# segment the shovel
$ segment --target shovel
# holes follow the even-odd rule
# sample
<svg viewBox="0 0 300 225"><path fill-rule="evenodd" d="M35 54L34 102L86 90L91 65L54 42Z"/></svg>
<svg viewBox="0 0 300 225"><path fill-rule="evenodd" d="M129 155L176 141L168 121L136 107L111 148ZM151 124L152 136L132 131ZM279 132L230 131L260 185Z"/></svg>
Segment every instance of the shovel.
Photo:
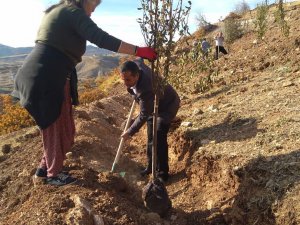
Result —
<svg viewBox="0 0 300 225"><path fill-rule="evenodd" d="M115 168L119 161L124 142L124 138L121 138L121 141L120 141L116 156L115 157L111 170L112 174L115 170ZM135 106L135 100L134 100L131 107L130 112L125 126L124 133L129 127L130 123ZM120 174L123 178L125 176L125 172L121 172Z"/></svg>

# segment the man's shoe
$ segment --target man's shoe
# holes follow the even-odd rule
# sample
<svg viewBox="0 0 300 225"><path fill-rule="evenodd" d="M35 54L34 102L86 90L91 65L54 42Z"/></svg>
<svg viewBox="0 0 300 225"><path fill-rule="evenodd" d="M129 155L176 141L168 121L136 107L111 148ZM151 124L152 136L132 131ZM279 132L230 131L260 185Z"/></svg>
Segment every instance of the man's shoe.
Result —
<svg viewBox="0 0 300 225"><path fill-rule="evenodd" d="M167 182L169 177L169 174L167 173L162 172L158 172L157 176L159 180L161 180L163 182Z"/></svg>
<svg viewBox="0 0 300 225"><path fill-rule="evenodd" d="M148 167L146 168L140 172L140 175L143 177L148 175L152 173L152 172L151 168Z"/></svg>
<svg viewBox="0 0 300 225"><path fill-rule="evenodd" d="M64 173L60 173L55 177L51 177L47 178L46 183L54 186L62 186L75 183L78 180L75 178L71 177L71 176Z"/></svg>

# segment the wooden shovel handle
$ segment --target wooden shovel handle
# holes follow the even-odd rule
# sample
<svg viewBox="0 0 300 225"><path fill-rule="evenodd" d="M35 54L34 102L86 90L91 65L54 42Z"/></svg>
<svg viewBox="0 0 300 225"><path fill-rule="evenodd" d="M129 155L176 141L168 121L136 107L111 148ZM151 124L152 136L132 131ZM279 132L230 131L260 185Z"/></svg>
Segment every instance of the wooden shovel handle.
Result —
<svg viewBox="0 0 300 225"><path fill-rule="evenodd" d="M121 138L121 141L120 141L116 156L115 157L112 167L111 172L114 172L115 166L119 161L119 160L123 146L124 142L124 138ZM124 133L129 127L132 116L135 106L135 100L134 100L131 107L130 112L125 126Z"/></svg>

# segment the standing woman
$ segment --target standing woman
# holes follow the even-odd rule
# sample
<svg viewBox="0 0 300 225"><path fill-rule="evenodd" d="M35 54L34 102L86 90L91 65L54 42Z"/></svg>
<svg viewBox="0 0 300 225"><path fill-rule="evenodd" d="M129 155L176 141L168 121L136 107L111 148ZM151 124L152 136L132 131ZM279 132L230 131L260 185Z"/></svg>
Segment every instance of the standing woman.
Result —
<svg viewBox="0 0 300 225"><path fill-rule="evenodd" d="M224 33L220 32L216 35L215 40L216 45L215 54L215 59L218 59L219 57L219 53L221 52L226 55L227 53L228 55L228 53L224 47L224 39L223 34Z"/></svg>
<svg viewBox="0 0 300 225"><path fill-rule="evenodd" d="M61 0L58 4L53 5L46 10L37 34L36 43L35 47L26 59L16 75L13 96L19 98L21 104L30 114L34 119L40 128L42 137L44 154L35 175L36 178L44 178L47 184L58 186L74 183L76 179L62 171L66 152L69 152L74 142L75 128L72 110L72 104L78 104L77 93L77 78L75 66L82 60L81 58L86 49L86 42L87 40L101 48L107 49L115 52L133 55L152 60L157 57L153 49L149 47L138 47L122 41L110 35L98 27L90 18L91 14L101 2L101 0Z"/></svg>

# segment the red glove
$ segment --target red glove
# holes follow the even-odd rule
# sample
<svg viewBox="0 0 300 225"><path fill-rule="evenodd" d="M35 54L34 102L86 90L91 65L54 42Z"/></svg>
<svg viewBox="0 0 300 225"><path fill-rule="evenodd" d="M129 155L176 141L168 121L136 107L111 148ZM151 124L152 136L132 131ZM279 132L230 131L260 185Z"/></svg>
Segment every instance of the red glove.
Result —
<svg viewBox="0 0 300 225"><path fill-rule="evenodd" d="M153 48L149 47L136 47L136 56L143 58L145 58L151 60L155 60L157 57L157 55Z"/></svg>

